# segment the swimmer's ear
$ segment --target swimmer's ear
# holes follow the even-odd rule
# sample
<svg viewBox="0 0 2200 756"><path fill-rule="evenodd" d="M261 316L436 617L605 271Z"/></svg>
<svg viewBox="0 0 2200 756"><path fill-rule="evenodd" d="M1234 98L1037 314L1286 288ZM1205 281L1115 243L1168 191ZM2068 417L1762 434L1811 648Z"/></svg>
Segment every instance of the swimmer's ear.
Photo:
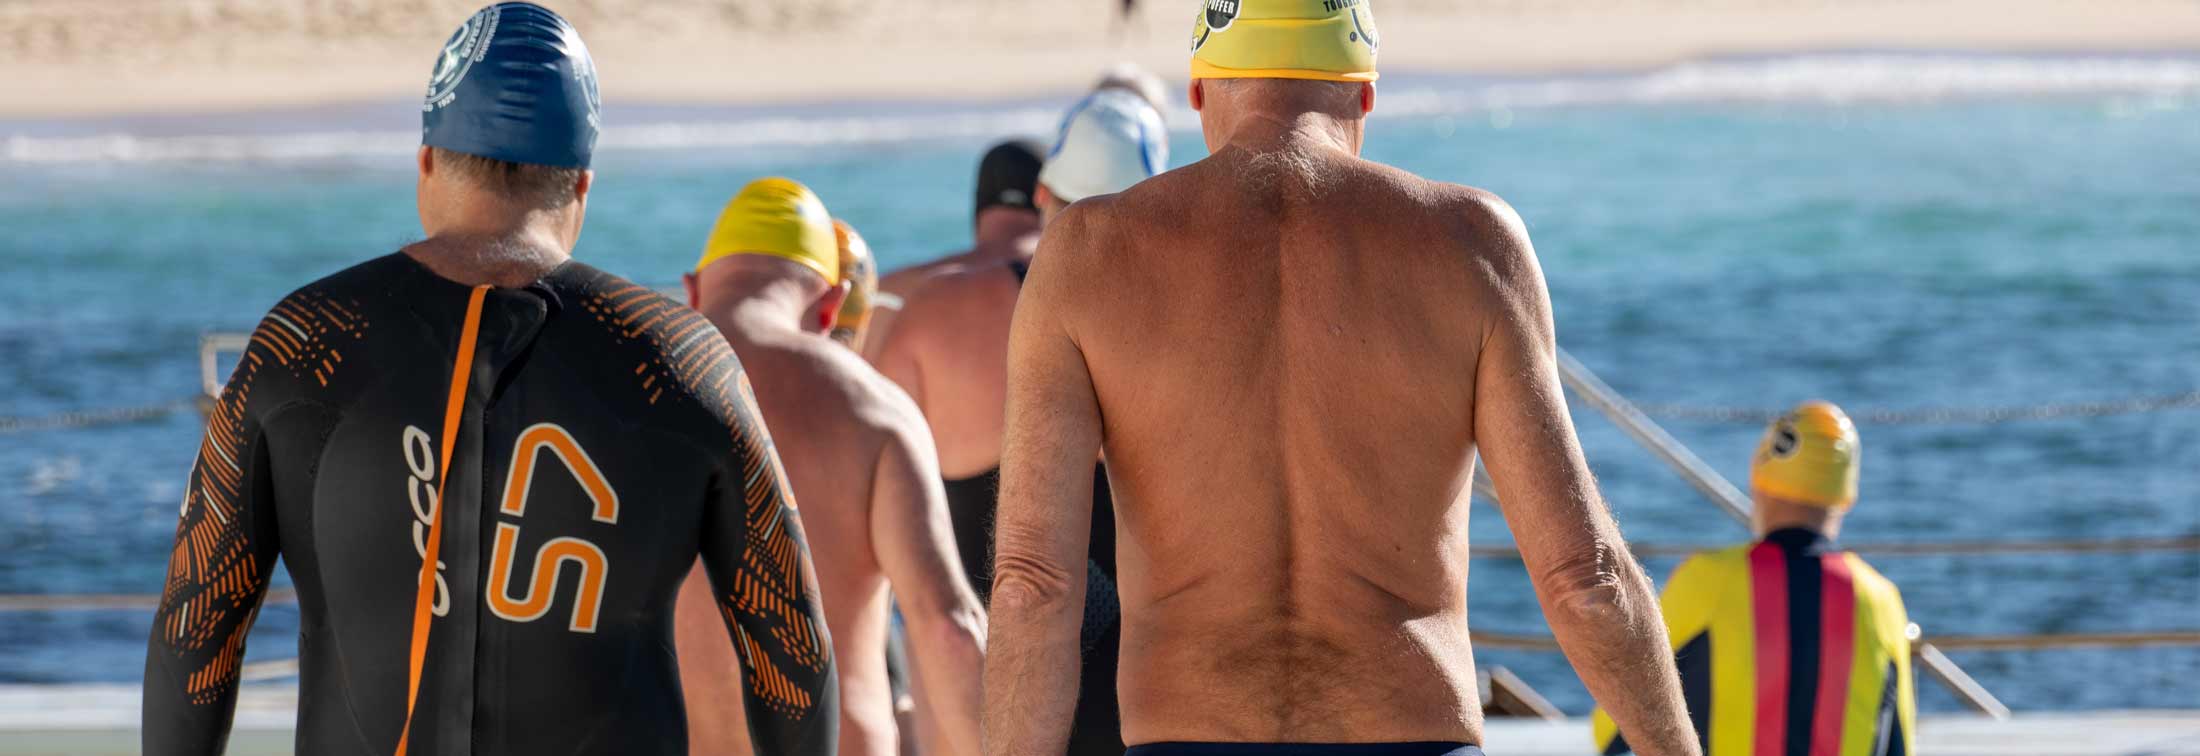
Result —
<svg viewBox="0 0 2200 756"><path fill-rule="evenodd" d="M575 199L585 199L592 185L593 177L593 170L582 170L575 181L574 192Z"/></svg>
<svg viewBox="0 0 2200 756"><path fill-rule="evenodd" d="M1188 100L1191 108L1196 112L1202 110L1204 103L1204 95L1203 80L1194 78L1190 82L1188 88Z"/></svg>
<svg viewBox="0 0 2200 756"><path fill-rule="evenodd" d="M820 332L829 333L837 324L837 319L843 303L852 290L853 282L844 280L821 295L816 305L819 309L818 320Z"/></svg>
<svg viewBox="0 0 2200 756"><path fill-rule="evenodd" d="M1371 113L1375 107L1376 97L1376 86L1374 82L1362 82L1360 94L1360 107L1363 115Z"/></svg>
<svg viewBox="0 0 2200 756"><path fill-rule="evenodd" d="M699 310L699 280L697 274L691 271L682 274L681 279L686 295L686 302L690 309Z"/></svg>
<svg viewBox="0 0 2200 756"><path fill-rule="evenodd" d="M417 150L416 161L420 175L424 178L432 174L434 170L433 152L429 146L424 144Z"/></svg>

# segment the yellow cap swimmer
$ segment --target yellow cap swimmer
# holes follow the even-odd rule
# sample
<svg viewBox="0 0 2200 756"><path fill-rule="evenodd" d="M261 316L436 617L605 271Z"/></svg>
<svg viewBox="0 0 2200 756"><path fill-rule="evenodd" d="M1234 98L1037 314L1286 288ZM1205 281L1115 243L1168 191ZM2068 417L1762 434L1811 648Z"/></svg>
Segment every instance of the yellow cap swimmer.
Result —
<svg viewBox="0 0 2200 756"><path fill-rule="evenodd" d="M845 332L848 339L860 339L872 309L872 299L877 287L877 273L871 251L863 238L846 222L834 218L832 225L839 255L840 277L851 284L850 289L839 310L834 331L836 339Z"/></svg>
<svg viewBox="0 0 2200 756"><path fill-rule="evenodd" d="M1771 424L1756 451L1751 468L1751 487L1759 493L1798 503L1833 508L1848 508L1856 499L1859 475L1860 441L1853 422L1837 406L1820 400L1803 403Z"/></svg>
<svg viewBox="0 0 2200 756"><path fill-rule="evenodd" d="M1245 78L1279 78L1355 82L1376 81L1376 56L1379 40L1369 0L1204 0L1192 41L1191 76L1196 79Z"/></svg>
<svg viewBox="0 0 2200 756"><path fill-rule="evenodd" d="M734 254L758 254L779 257L805 265L822 275L830 286L839 284L840 257L829 214L821 200L804 185L786 178L770 177L751 182L729 201L716 222L695 269L699 271L721 259Z"/></svg>

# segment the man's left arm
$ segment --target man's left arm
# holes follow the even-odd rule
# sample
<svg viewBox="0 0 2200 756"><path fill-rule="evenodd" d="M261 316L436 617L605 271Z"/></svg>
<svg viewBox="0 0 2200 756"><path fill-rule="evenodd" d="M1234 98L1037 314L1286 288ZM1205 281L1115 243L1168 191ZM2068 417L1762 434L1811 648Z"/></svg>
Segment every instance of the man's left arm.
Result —
<svg viewBox="0 0 2200 756"><path fill-rule="evenodd" d="M1073 208L1055 222L1042 242L1014 318L1011 335L1001 494L998 508L983 727L984 753L1005 756L1063 752L1067 746L1077 696L1079 631L1083 606L1093 481L1092 464L1100 449L1102 430L1099 404L1082 352L1063 318L1080 252L1079 213Z"/></svg>

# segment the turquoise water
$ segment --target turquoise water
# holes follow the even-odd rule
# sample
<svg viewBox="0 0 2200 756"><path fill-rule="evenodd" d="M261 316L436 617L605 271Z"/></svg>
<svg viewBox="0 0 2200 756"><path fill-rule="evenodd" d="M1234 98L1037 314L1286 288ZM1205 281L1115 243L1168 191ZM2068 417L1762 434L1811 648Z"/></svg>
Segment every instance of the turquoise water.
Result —
<svg viewBox="0 0 2200 756"><path fill-rule="evenodd" d="M2083 92L1920 99L1731 98L1492 105L1487 98L1429 107L1453 90L1492 91L1482 83L1434 81L1385 91L1409 113L1375 120L1366 154L1436 178L1480 185L1507 197L1528 221L1553 291L1562 343L1622 392L1643 403L1771 407L1820 396L1857 408L1915 409L2119 400L2200 389L2200 88L2164 93ZM288 289L416 238L408 155L402 148L240 160L28 159L19 140L0 194L0 417L169 402L197 391L196 339L204 331L245 329ZM781 172L807 182L866 234L890 268L954 249L967 239L972 165L990 133L1042 130L1048 103L1006 103L973 120L941 120L914 106L897 121L839 121L852 136L807 138L822 121L796 121L781 138L634 141L603 153L580 258L644 282L669 284L693 258L719 204L750 177ZM2200 410L1994 424L1865 425L1864 493L1846 538L1860 542L2200 535ZM134 424L0 435L0 593L155 593L201 421L189 412ZM1904 588L1911 613L1929 635L2200 629L2200 554L1887 558L1874 563ZM1954 654L1990 689L2018 709L2200 706L2200 649ZM0 613L0 682L129 681L140 672L148 612ZM1742 532L1586 406L1575 407L1592 463L1631 538L1647 544L1740 539ZM1519 565L1496 560L1477 562L1471 592L1477 628L1544 633ZM1728 476L1741 481L1758 427L1674 419L1667 427ZM1588 702L1557 655L1484 651L1573 712ZM295 654L296 612L270 606L253 638L254 660ZM1505 543L1504 522L1485 506L1472 529L1477 543ZM1176 163L1203 153L1189 131L1176 135ZM1921 681L1927 708L1954 709L1952 697ZM48 134L66 128L0 123L0 134ZM1675 560L1648 560L1661 577Z"/></svg>

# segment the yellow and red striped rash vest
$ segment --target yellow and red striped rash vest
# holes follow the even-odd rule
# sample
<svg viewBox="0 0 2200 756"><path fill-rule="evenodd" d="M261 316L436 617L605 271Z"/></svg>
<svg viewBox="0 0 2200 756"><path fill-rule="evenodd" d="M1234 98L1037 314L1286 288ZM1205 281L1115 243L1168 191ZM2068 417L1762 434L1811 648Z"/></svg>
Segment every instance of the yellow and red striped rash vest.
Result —
<svg viewBox="0 0 2200 756"><path fill-rule="evenodd" d="M1905 610L1896 587L1852 553L1837 550L1825 536L1803 529L1782 529L1757 542L1693 556L1676 570L1660 598L1690 714L1708 756L1875 756L1912 754L1915 702ZM1623 754L1631 751L1610 718L1600 708L1593 717L1594 738L1601 754Z"/></svg>

